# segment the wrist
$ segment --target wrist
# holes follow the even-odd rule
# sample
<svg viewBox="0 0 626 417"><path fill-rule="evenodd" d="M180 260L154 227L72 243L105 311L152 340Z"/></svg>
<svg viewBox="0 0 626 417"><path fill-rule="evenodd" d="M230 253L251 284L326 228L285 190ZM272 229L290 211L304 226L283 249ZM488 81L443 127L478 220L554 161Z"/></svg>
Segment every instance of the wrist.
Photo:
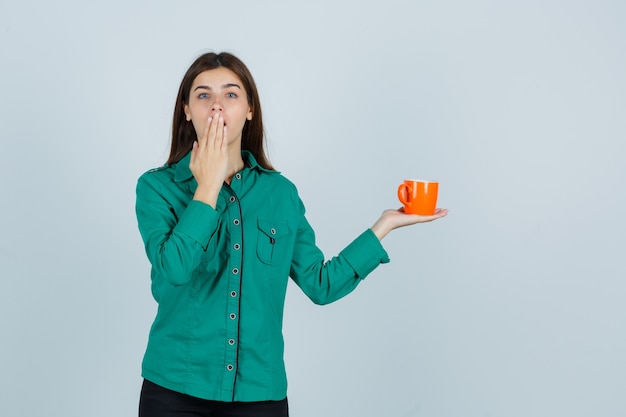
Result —
<svg viewBox="0 0 626 417"><path fill-rule="evenodd" d="M377 237L380 241L381 240L392 230L388 223L385 219L384 217L380 217L370 228Z"/></svg>
<svg viewBox="0 0 626 417"><path fill-rule="evenodd" d="M221 185L218 187L214 185L203 185L199 184L193 196L193 200L199 201L209 205L214 208L216 208L216 204L220 189L221 189Z"/></svg>

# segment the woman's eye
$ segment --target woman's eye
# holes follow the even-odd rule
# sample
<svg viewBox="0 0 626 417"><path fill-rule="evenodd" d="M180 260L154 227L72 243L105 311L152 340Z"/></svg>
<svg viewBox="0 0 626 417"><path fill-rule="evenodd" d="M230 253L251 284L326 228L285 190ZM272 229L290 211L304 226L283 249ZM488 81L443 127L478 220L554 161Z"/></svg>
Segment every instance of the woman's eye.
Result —
<svg viewBox="0 0 626 417"><path fill-rule="evenodd" d="M226 94L226 97L229 98L237 98L237 95L235 93L231 92L230 92Z"/></svg>
<svg viewBox="0 0 626 417"><path fill-rule="evenodd" d="M209 98L209 94L207 93L202 93L200 94L199 94L198 98L202 99Z"/></svg>

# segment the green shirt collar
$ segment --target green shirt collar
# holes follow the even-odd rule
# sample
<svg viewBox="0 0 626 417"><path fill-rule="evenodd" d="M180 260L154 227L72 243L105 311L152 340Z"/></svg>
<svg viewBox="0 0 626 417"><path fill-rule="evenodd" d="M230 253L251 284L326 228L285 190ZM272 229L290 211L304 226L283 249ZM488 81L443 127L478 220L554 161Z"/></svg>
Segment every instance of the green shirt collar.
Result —
<svg viewBox="0 0 626 417"><path fill-rule="evenodd" d="M186 155L172 167L175 169L175 182L179 182L188 180L192 178L193 174L190 169L189 166L191 155L191 151ZM242 150L241 152L242 158L247 164L251 169L258 169L270 173L277 171L267 169L259 165L258 163L250 151Z"/></svg>

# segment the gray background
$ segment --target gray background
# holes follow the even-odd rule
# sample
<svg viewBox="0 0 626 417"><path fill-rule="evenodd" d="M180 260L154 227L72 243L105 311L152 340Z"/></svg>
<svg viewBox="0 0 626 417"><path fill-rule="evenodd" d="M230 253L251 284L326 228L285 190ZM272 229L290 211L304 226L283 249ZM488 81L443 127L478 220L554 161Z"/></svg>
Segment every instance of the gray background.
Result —
<svg viewBox="0 0 626 417"><path fill-rule="evenodd" d="M351 296L327 307L315 306L290 284L284 325L292 416L604 416L626 416L625 256L626 8L624 1L354 1L277 2L249 1L2 1L0 8L0 135L2 142L0 198L0 404L2 416L136 416L141 359L156 306L149 293L149 269L134 218L134 188L138 175L166 160L175 94L184 71L197 55L209 50L234 52L248 64L260 88L272 163L298 185L324 253L330 258L373 222L384 208L397 207L395 188L404 177L426 177L440 180L440 205L451 210L445 220L395 231L383 241L393 261L377 269Z"/></svg>

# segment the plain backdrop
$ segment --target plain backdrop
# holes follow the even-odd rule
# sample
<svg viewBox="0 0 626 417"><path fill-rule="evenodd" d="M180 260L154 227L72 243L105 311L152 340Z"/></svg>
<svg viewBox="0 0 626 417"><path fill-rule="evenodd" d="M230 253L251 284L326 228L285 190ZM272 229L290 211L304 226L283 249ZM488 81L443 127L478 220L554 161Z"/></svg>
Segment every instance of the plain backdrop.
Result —
<svg viewBox="0 0 626 417"><path fill-rule="evenodd" d="M373 272L352 295L327 307L314 306L293 284L289 286L284 325L290 404L292 416L433 417L626 416L626 197L626 4L622 0L438 1L161 1L2 1L0 8L0 236L0 414L4 416L93 417L135 417L141 380L140 365L156 306L150 294L149 269L134 215L135 184L140 173L164 163L168 153L174 98L183 73L199 53L229 50L244 60L254 75L261 94L271 161L298 186L324 254L331 258L373 222L384 208L397 208L396 187L404 178L423 177L440 180L439 206L451 209L447 219L395 231L383 241L392 261Z"/></svg>

